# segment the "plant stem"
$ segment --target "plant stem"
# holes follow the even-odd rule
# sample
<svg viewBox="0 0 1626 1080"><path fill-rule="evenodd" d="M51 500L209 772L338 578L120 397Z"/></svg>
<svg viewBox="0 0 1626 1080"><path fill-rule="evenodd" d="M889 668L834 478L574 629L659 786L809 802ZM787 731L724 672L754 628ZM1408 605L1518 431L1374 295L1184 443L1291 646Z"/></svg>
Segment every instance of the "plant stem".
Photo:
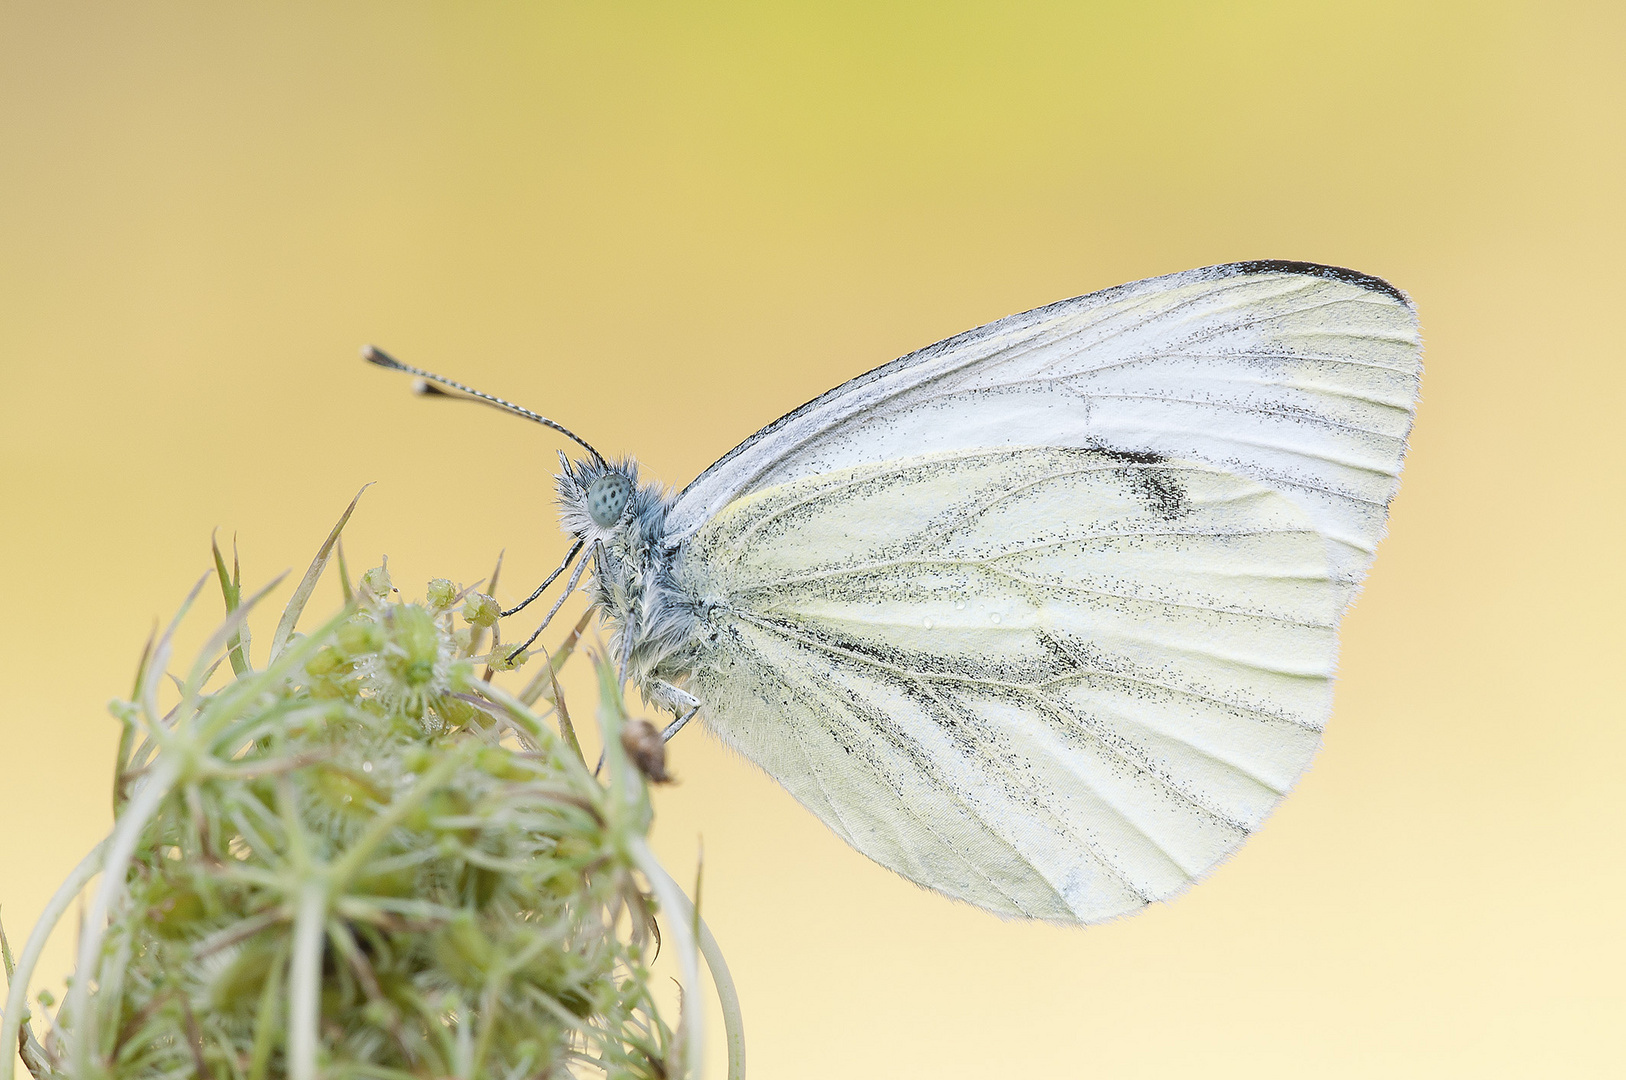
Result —
<svg viewBox="0 0 1626 1080"><path fill-rule="evenodd" d="M699 947L713 978L723 1017L728 1058L728 1080L745 1080L745 1043L743 1031L743 1021L738 993L720 947L705 921L697 914L696 919L699 929Z"/></svg>
<svg viewBox="0 0 1626 1080"><path fill-rule="evenodd" d="M77 969L65 1005L72 1020L71 1074L81 1077L91 1076L90 1060L98 1041L96 1034L96 1017L89 1000L93 974L99 971L102 945L113 905L125 891L129 866L143 831L177 781L181 766L178 754L160 758L153 771L131 800L106 843L106 859L101 868L102 878L81 931Z"/></svg>
<svg viewBox="0 0 1626 1080"><path fill-rule="evenodd" d="M328 894L325 882L319 878L311 878L301 889L295 922L289 980L288 1051L290 1080L316 1080L319 1021L321 966Z"/></svg>
<svg viewBox="0 0 1626 1080"><path fill-rule="evenodd" d="M745 1047L743 1031L743 1021L738 993L720 947L704 920L687 900L680 887L657 863L655 868L665 879L668 885L684 903L683 914L698 927L699 951L711 973L723 1017L728 1057L728 1080L745 1080ZM649 867L639 864L646 874L650 873ZM667 903L666 896L661 896L663 905Z"/></svg>
<svg viewBox="0 0 1626 1080"><path fill-rule="evenodd" d="M634 861L647 878L663 909L671 914L668 924L676 937L685 999L682 1018L684 1030L685 1074L691 1080L699 1080L701 1075L703 1024L699 990L698 952L691 928L692 909L681 889L659 864L641 837L635 836L628 837L628 849Z"/></svg>
<svg viewBox="0 0 1626 1080"><path fill-rule="evenodd" d="M27 1007L28 984L51 932L73 901L100 870L108 839L103 839L86 855L52 896L32 930L9 978L8 991L3 1017L0 1021L0 1080L13 1080L16 1056L3 1048L16 1046Z"/></svg>

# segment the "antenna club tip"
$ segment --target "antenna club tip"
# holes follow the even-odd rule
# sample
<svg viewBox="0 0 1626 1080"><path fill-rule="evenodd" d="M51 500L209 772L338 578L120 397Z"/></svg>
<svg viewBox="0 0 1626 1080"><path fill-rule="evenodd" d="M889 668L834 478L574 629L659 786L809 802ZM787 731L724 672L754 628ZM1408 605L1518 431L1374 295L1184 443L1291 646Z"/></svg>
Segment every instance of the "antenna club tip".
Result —
<svg viewBox="0 0 1626 1080"><path fill-rule="evenodd" d="M360 354L365 361L384 367L398 369L402 368L399 362L395 360L376 346L369 344L362 347Z"/></svg>

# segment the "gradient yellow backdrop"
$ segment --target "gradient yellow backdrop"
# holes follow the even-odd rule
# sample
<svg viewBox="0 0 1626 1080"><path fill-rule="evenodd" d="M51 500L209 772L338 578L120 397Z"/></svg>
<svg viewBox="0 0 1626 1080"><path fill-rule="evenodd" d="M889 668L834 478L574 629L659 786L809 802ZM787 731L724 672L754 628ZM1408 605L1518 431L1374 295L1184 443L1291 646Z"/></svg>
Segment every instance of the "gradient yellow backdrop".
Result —
<svg viewBox="0 0 1626 1080"><path fill-rule="evenodd" d="M706 909L742 990L755 1077L1618 1076L1626 1022L1622 770L1622 297L1626 295L1626 18L1614 3L826 3L209 4L7 3L0 19L0 903L15 942L61 877L109 824L110 697L125 692L144 636L205 567L210 529L238 534L249 579L303 564L354 490L375 480L347 534L356 563L384 554L408 592L433 575L478 579L504 547L509 600L562 554L549 492L557 438L482 410L412 399L405 384L354 359L364 341L541 409L676 485L784 410L873 365L990 318L1124 281L1221 261L1267 257L1336 262L1390 278L1417 302L1428 343L1422 404L1403 488L1369 586L1346 625L1336 713L1318 764L1257 838L1195 892L1138 917L1085 931L1007 923L917 890L848 850L770 781L695 730L671 748L681 784L657 796L656 848L688 880L704 837ZM53 975L72 962L65 943L46 958Z"/></svg>

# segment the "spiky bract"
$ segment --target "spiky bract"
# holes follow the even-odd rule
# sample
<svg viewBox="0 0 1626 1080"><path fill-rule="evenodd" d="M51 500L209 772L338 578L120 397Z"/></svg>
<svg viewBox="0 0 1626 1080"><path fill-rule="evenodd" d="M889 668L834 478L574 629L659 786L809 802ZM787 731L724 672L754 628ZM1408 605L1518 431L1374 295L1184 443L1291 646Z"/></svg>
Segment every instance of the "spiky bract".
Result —
<svg viewBox="0 0 1626 1080"><path fill-rule="evenodd" d="M681 1046L650 995L653 912L642 843L650 808L637 772L620 763L607 787L596 782L578 755L519 701L475 679L469 653L479 634L454 635L447 584L432 582L428 605L399 602L381 572L370 576L345 612L308 637L291 636L263 669L251 667L238 611L200 659L173 709L157 708L170 653L167 634L145 661L133 700L113 706L127 729L116 786L119 821L98 855L104 880L81 945L89 945L69 996L40 1042L25 1034L30 1068L79 1079L201 1076L230 1080L331 1077L670 1077L686 1072ZM236 677L210 691L210 672L229 643ZM229 608L236 605L236 580L221 564ZM611 681L612 717L623 715Z"/></svg>

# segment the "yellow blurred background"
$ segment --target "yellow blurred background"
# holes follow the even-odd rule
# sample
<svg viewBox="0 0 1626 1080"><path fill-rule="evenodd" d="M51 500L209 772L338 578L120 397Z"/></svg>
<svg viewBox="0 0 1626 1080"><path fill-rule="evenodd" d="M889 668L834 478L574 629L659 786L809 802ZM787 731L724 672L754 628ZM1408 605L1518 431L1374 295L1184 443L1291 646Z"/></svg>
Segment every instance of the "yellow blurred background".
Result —
<svg viewBox="0 0 1626 1080"><path fill-rule="evenodd" d="M562 555L549 479L559 438L477 408L413 399L406 384L355 359L365 341L551 414L610 453L635 452L654 475L678 485L769 419L877 363L991 318L1132 279L1223 261L1270 257L1333 262L1384 276L1411 293L1428 339L1422 408L1390 536L1345 631L1336 713L1319 762L1258 837L1207 882L1173 904L1087 931L1008 923L920 891L850 851L771 782L696 729L671 747L680 784L657 795L656 850L688 882L704 838L705 906L743 995L755 1077L1619 1076L1626 1019L1623 842L1622 296L1626 294L1626 10L1616 3L823 3L7 3L0 21L0 903L16 944L56 884L108 826L114 727L103 703L127 691L143 639L206 567L210 530L237 535L251 582L305 563L355 489L375 480L346 536L356 571L383 555L408 594L440 574L472 582L506 549L503 597L512 602ZM187 640L200 641L219 604L208 596ZM73 960L63 941L43 965L56 978Z"/></svg>

